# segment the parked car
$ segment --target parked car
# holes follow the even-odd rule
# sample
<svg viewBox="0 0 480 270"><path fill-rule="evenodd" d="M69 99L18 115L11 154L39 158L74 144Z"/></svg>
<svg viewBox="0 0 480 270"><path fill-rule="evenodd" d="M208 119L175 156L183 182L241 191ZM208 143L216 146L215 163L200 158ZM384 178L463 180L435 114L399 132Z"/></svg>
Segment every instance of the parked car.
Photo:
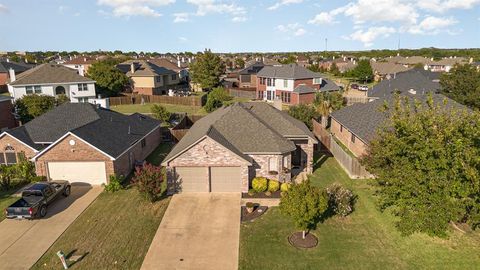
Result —
<svg viewBox="0 0 480 270"><path fill-rule="evenodd" d="M358 89L358 84L351 84L350 88L351 86L351 89Z"/></svg>
<svg viewBox="0 0 480 270"><path fill-rule="evenodd" d="M360 85L359 87L358 85L358 90L364 91L368 91L368 86L366 85Z"/></svg>
<svg viewBox="0 0 480 270"><path fill-rule="evenodd" d="M44 217L47 213L47 207L55 200L62 195L66 197L70 195L71 191L71 187L69 181L55 181L53 182L38 182L24 189L22 193L22 197L11 205L5 210L6 218L13 219L13 218L22 219L33 219L37 217Z"/></svg>

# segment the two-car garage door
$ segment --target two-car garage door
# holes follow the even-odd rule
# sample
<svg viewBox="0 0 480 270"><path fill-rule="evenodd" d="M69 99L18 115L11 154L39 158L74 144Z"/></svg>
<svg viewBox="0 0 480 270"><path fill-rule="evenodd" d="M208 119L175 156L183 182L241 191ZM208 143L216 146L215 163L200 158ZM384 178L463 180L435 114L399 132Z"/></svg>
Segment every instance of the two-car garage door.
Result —
<svg viewBox="0 0 480 270"><path fill-rule="evenodd" d="M52 180L67 180L71 182L80 182L87 183L93 185L98 185L106 183L106 179L105 162L48 162L48 168L49 178Z"/></svg>
<svg viewBox="0 0 480 270"><path fill-rule="evenodd" d="M180 187L181 192L241 192L241 172L240 167L175 167L176 176L178 176L177 181Z"/></svg>

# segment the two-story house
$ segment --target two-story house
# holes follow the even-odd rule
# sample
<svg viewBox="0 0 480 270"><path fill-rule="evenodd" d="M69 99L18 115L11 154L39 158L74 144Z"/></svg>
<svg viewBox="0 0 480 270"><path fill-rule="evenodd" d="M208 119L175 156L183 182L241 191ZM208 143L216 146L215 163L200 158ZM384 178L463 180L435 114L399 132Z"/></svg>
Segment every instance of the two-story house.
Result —
<svg viewBox="0 0 480 270"><path fill-rule="evenodd" d="M117 66L120 70L124 71L129 78L133 93L147 95L166 95L169 89L179 84L180 80L179 75L176 71L163 67L157 65L152 62L145 60L137 60L125 62ZM128 66L128 72L126 69Z"/></svg>
<svg viewBox="0 0 480 270"><path fill-rule="evenodd" d="M247 67L239 71L238 74L239 87L242 88L255 88L257 85L257 75L260 70L262 70L265 65L263 62L259 61L247 66Z"/></svg>
<svg viewBox="0 0 480 270"><path fill-rule="evenodd" d="M72 103L82 103L93 102L96 98L95 81L89 78L79 75L76 70L71 69L61 65L53 64L43 64L17 75L13 69L9 70L10 77L8 85L8 90L14 101L21 98L26 95L33 94L39 94L53 96L66 95Z"/></svg>
<svg viewBox="0 0 480 270"><path fill-rule="evenodd" d="M97 59L92 57L77 57L69 60L63 63L63 65L69 68L77 70L78 74L83 76L87 75L88 71L88 70L93 63L97 62Z"/></svg>
<svg viewBox="0 0 480 270"><path fill-rule="evenodd" d="M17 75L34 67L34 65L27 64L23 63L19 63L11 61L8 59L0 61L0 92L7 92L8 87L7 86L7 82L9 81L10 77L9 70L12 69Z"/></svg>
<svg viewBox="0 0 480 270"><path fill-rule="evenodd" d="M298 65L290 64L291 65L271 66L266 66L257 73L257 99L268 101L272 101L276 99L281 99L283 103L292 105L309 103L313 102L316 92L320 91L322 83L322 74L311 71Z"/></svg>

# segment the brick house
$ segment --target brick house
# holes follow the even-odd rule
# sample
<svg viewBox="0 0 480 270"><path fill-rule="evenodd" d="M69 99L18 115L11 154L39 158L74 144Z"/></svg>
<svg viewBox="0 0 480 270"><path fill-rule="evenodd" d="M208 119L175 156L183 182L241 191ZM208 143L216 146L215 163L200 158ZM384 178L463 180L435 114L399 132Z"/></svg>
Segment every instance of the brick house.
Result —
<svg viewBox="0 0 480 270"><path fill-rule="evenodd" d="M303 171L309 173L313 172L313 149L317 141L315 137L303 123L263 102L252 102L248 103L238 103L221 108L197 121L193 126L167 156L162 164L167 167L167 178L170 192L247 192L254 177L262 176L282 182L290 182L293 176Z"/></svg>
<svg viewBox="0 0 480 270"><path fill-rule="evenodd" d="M14 117L13 112L13 105L10 97L1 95L3 96L0 96L0 130L8 129L9 128L13 128L17 126L17 122Z"/></svg>
<svg viewBox="0 0 480 270"><path fill-rule="evenodd" d="M108 183L109 175L128 175L132 170L136 161L143 161L161 142L160 123L156 120L139 114L125 115L95 106L91 104L77 103L66 103L40 116L20 127L4 131L0 136L0 164L15 164L22 156L34 161L37 174L45 176L50 180L68 180L74 182L83 182L94 185Z"/></svg>
<svg viewBox="0 0 480 270"><path fill-rule="evenodd" d="M283 103L295 105L298 104L307 104L312 102L316 92L319 92L321 88L323 79L322 80L323 75L319 73L313 72L303 67L292 64L291 65L271 66L266 66L258 72L257 77L257 91L256 89L257 99L271 101L277 99L281 99Z"/></svg>
<svg viewBox="0 0 480 270"><path fill-rule="evenodd" d="M238 72L238 79L239 83L238 83L240 88L256 88L257 86L257 75L259 71L265 67L265 63L259 61L250 65L243 69Z"/></svg>
<svg viewBox="0 0 480 270"><path fill-rule="evenodd" d="M21 63L13 62L7 59L6 61L0 61L0 93L5 92L8 90L7 83L8 82L10 78L10 74L11 70L16 74L21 74L21 73L30 69L34 66L32 65Z"/></svg>

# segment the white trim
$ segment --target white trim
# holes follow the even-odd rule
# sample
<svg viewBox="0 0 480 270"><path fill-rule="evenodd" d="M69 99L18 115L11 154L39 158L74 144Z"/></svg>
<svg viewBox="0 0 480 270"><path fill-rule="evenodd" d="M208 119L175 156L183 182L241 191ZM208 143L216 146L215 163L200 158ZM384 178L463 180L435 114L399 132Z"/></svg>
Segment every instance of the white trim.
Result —
<svg viewBox="0 0 480 270"><path fill-rule="evenodd" d="M5 135L7 135L24 145L31 149L32 150L36 153L40 152L36 149L30 146L17 138L10 134L4 131L4 132L0 134L0 138L1 138Z"/></svg>
<svg viewBox="0 0 480 270"><path fill-rule="evenodd" d="M115 158L114 158L108 154L94 146L78 136L69 131L64 135L51 144L36 155L30 160L35 161L42 155L61 141L69 135L71 135L75 137L93 148L98 151L110 158L111 161L115 160Z"/></svg>
<svg viewBox="0 0 480 270"><path fill-rule="evenodd" d="M145 138L152 133L157 130L161 127L161 124L160 124L157 126L143 137L138 140L132 145L123 152L116 157L117 160L119 158L127 152L132 148L135 146Z"/></svg>
<svg viewBox="0 0 480 270"><path fill-rule="evenodd" d="M57 85L71 85L83 83L88 84L94 84L97 82L95 81L74 82L69 82L57 83L59 82L53 83L42 83L24 84L13 84L15 81L9 84L7 84L13 87L32 86L38 85L42 86Z"/></svg>

